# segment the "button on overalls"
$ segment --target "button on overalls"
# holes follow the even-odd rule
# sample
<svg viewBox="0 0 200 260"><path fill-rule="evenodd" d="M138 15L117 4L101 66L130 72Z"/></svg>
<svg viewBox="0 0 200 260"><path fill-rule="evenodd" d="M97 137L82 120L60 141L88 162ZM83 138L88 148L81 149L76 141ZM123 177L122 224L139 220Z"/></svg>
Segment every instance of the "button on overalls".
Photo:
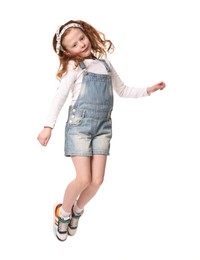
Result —
<svg viewBox="0 0 200 260"><path fill-rule="evenodd" d="M111 115L113 107L113 93L112 82L110 72L111 72L109 67L105 60L98 60L105 65L108 74L99 74L88 72L84 63L82 62L78 65L84 70L82 83L80 93L74 105L69 107L68 118L65 129L65 156L91 156L97 154L109 155L110 143L112 135L112 128Z"/></svg>

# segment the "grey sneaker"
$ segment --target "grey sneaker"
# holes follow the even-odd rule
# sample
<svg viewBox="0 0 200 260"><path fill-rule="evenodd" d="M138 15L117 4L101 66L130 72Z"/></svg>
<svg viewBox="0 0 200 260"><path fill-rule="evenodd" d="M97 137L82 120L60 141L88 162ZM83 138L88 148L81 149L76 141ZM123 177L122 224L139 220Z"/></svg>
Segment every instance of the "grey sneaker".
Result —
<svg viewBox="0 0 200 260"><path fill-rule="evenodd" d="M54 207L54 233L58 239L58 240L63 241L65 241L67 239L68 235L68 226L70 222L70 217L66 218L64 218L61 216L60 215L60 209L62 205L63 204L56 204Z"/></svg>
<svg viewBox="0 0 200 260"><path fill-rule="evenodd" d="M76 233L79 221L80 218L84 212L84 210L80 213L79 214L75 212L74 211L72 207L72 216L70 222L68 226L68 235L72 236L76 234L74 233Z"/></svg>

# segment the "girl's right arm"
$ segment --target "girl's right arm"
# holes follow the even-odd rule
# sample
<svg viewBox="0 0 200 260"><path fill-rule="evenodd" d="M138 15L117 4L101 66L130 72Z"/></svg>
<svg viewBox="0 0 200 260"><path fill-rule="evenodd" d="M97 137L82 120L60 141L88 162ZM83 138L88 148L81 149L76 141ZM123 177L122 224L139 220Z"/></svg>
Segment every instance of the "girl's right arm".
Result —
<svg viewBox="0 0 200 260"><path fill-rule="evenodd" d="M55 96L50 107L48 115L45 123L45 127L43 129L39 134L37 138L41 145L46 146L48 143L52 133L52 129L54 128L57 118L67 98L71 88L73 86L77 76L77 72L74 68L73 63L71 63L68 68L68 73L64 76L63 76L61 80Z"/></svg>

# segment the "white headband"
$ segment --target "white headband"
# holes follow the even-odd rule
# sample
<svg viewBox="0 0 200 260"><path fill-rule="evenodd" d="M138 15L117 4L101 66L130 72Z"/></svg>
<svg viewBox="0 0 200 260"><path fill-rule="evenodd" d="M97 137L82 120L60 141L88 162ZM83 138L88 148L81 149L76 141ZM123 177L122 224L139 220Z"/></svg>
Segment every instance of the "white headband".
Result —
<svg viewBox="0 0 200 260"><path fill-rule="evenodd" d="M59 34L60 28L61 26L58 27L56 34L56 42L57 40L56 47L56 53L59 54L60 50L63 51L64 51L64 50L61 45L61 38L65 31L70 28L75 28L73 27L79 28L83 30L85 29L79 24L77 23L71 23L69 24L68 24L65 26L63 28Z"/></svg>

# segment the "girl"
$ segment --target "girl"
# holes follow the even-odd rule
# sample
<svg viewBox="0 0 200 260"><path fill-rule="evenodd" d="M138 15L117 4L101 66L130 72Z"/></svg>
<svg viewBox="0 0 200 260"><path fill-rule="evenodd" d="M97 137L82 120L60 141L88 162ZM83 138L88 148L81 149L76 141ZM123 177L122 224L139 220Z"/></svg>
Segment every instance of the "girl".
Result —
<svg viewBox="0 0 200 260"><path fill-rule="evenodd" d="M57 74L60 84L55 97L53 101L43 129L38 136L38 141L44 146L46 146L50 138L60 111L64 104L70 91L72 95L71 102L69 107L68 116L65 129L65 156L71 156L76 172L76 177L67 185L64 195L63 202L55 205L54 213L55 217L54 230L55 234L59 240L65 241L69 235L73 236L76 232L79 220L83 213L85 206L95 195L103 182L106 164L107 155L109 155L110 143L112 135L112 130L111 115L113 107L113 88L119 96L129 98L145 97L158 90L165 89L165 83L161 82L150 87L146 88L138 88L128 87L124 84L111 64L106 57L106 53L111 53L114 49L114 45L110 40L106 39L105 35L86 22L79 20L75 21L71 20L60 27L54 36L53 41L53 47L59 58L60 64Z"/></svg>

